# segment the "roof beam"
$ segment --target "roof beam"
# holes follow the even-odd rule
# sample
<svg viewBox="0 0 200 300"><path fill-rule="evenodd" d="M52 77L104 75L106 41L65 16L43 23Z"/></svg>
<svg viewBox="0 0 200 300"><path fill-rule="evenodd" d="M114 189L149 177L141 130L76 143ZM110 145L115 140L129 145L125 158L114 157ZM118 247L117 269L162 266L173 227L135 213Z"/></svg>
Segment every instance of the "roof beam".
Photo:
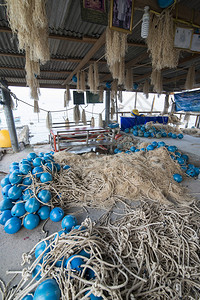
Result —
<svg viewBox="0 0 200 300"><path fill-rule="evenodd" d="M105 43L106 35L106 31L104 31L104 32L101 36L96 42L86 55L79 64L74 70L68 77L64 82L63 84L66 84L70 82L73 76L74 75L88 63L93 56Z"/></svg>
<svg viewBox="0 0 200 300"><path fill-rule="evenodd" d="M54 61L67 62L80 63L82 59L80 58L55 58L51 57L50 60L50 61ZM21 58L25 58L25 55L24 54L12 53L0 52L0 58L2 55L2 57L6 56L11 57ZM107 64L106 60L99 60L98 63ZM93 63L97 60L92 59L88 62Z"/></svg>
<svg viewBox="0 0 200 300"><path fill-rule="evenodd" d="M65 41L75 42L80 43L84 43L95 44L98 39L99 38L96 38L84 36L80 38L71 36L62 35L50 33L49 35L49 39L55 39ZM133 47L138 47L147 48L147 45L144 43L138 43L130 41L127 42L128 46ZM8 27L0 27L0 34L1 32L8 33L12 33L12 30Z"/></svg>

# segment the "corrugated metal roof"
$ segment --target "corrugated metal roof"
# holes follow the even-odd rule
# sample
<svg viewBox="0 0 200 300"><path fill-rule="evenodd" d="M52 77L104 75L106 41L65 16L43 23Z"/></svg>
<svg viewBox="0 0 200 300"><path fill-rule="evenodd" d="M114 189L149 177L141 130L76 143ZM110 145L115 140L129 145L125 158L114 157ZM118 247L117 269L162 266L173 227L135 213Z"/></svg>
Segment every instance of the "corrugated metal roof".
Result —
<svg viewBox="0 0 200 300"><path fill-rule="evenodd" d="M49 34L58 35L62 37L69 37L81 39L84 37L99 38L105 30L105 26L88 22L82 21L81 14L80 0L48 0L46 3L46 8L49 25ZM41 70L46 71L41 73L39 81L44 85L60 86L69 74L57 71L73 71L78 65L80 61L75 62L70 60L72 58L82 60L92 48L95 43L80 42L68 40L49 38L51 56L52 60L41 66ZM15 56L20 54L18 47L18 42L16 36L8 32L2 32L1 28L5 28L10 27L7 20L6 9L4 6L0 6L0 76L7 78L9 83L25 84L25 71L19 69L23 69L25 65L25 58ZM140 44L144 45L145 41L141 37L141 20L144 12L136 9L133 19L133 33L128 35L128 41L139 45L129 46L125 59L126 63L134 60L135 63L132 65L134 78L146 74L147 78L151 71L151 61L148 56L140 58L148 49L140 46ZM187 69L191 63L196 62L196 70L200 71L200 56L194 54L195 60L183 62L177 70L164 70L163 73L166 79L175 77L187 73ZM200 10L200 1L196 0L186 1L188 0L181 0L180 4ZM104 59L105 47L101 46L91 57L92 60ZM98 69L102 79L106 73L109 73L109 67L104 63L98 63ZM188 57L192 54L182 51L180 57L180 61ZM137 81L141 84L145 81L145 76L140 80ZM170 82L167 86L169 89L173 87L173 83ZM83 69L88 67L89 63L86 63ZM6 56L5 53L9 54L13 54L13 56ZM0 0L0 4L4 4L4 0ZM7 69L9 68L14 68L17 70ZM61 61L55 59L63 59ZM183 80L180 80L181 84Z"/></svg>

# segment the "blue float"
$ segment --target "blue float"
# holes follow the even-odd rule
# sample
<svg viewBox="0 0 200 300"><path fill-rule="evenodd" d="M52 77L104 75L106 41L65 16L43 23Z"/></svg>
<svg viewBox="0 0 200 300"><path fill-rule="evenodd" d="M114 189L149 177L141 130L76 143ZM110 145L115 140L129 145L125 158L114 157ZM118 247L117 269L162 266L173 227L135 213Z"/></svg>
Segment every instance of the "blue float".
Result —
<svg viewBox="0 0 200 300"><path fill-rule="evenodd" d="M41 166L44 159L40 157L36 157L33 161L33 165L34 167L38 167Z"/></svg>
<svg viewBox="0 0 200 300"><path fill-rule="evenodd" d="M43 172L45 173L42 173L40 177L40 181L43 183L50 183L53 179L52 175L48 172Z"/></svg>
<svg viewBox="0 0 200 300"><path fill-rule="evenodd" d="M61 296L61 293L58 285L55 279L48 279L39 284L39 285L36 290L34 294L34 300L59 300Z"/></svg>
<svg viewBox="0 0 200 300"><path fill-rule="evenodd" d="M19 186L17 186L15 185L11 187L8 192L8 196L10 199L15 200L19 199L22 194L22 188Z"/></svg>
<svg viewBox="0 0 200 300"><path fill-rule="evenodd" d="M47 203L51 200L52 196L50 191L45 189L44 189L40 191L37 196L43 203Z"/></svg>
<svg viewBox="0 0 200 300"><path fill-rule="evenodd" d="M63 170L66 170L70 168L70 166L69 165L65 165L64 167L63 165Z"/></svg>
<svg viewBox="0 0 200 300"><path fill-rule="evenodd" d="M5 177L1 180L1 186L2 188L9 184L10 184L9 175Z"/></svg>
<svg viewBox="0 0 200 300"><path fill-rule="evenodd" d="M137 147L132 146L130 149L131 152L135 152L136 148Z"/></svg>
<svg viewBox="0 0 200 300"><path fill-rule="evenodd" d="M35 167L34 169L33 167L32 173L36 178L40 178L43 173L44 172L42 167Z"/></svg>
<svg viewBox="0 0 200 300"><path fill-rule="evenodd" d="M15 184L19 184L21 183L23 178L22 179L22 174L18 171L14 171L9 175L9 179L10 183L14 185Z"/></svg>
<svg viewBox="0 0 200 300"><path fill-rule="evenodd" d="M29 153L27 156L27 160L31 162L37 157L37 154L33 152Z"/></svg>
<svg viewBox="0 0 200 300"><path fill-rule="evenodd" d="M153 145L149 145L146 147L147 151L151 151L154 150L154 146Z"/></svg>
<svg viewBox="0 0 200 300"><path fill-rule="evenodd" d="M12 207L11 212L12 216L20 217L24 215L26 212L24 203L19 203L21 202L17 203Z"/></svg>
<svg viewBox="0 0 200 300"><path fill-rule="evenodd" d="M51 209L49 209L51 208L47 206L44 206L40 207L40 208L37 213L39 216L41 220L45 220L49 218Z"/></svg>
<svg viewBox="0 0 200 300"><path fill-rule="evenodd" d="M76 255L73 255L69 257L64 264L64 267L67 268L67 267L72 269L73 270L80 271L84 268L80 266L84 264L84 260Z"/></svg>
<svg viewBox="0 0 200 300"><path fill-rule="evenodd" d="M51 247L47 248L49 245L49 241L47 240L48 241L43 241L38 244L35 249L35 258L38 258L43 252L43 256L44 255L50 252L50 248ZM46 248L46 252L45 250Z"/></svg>
<svg viewBox="0 0 200 300"><path fill-rule="evenodd" d="M56 207L52 209L50 213L50 219L54 222L58 222L62 220L64 216L64 212L62 208L58 207Z"/></svg>
<svg viewBox="0 0 200 300"><path fill-rule="evenodd" d="M8 220L12 217L11 212L10 210L5 210L1 212L0 213L0 223L1 225L5 225L5 224L7 221Z"/></svg>
<svg viewBox="0 0 200 300"><path fill-rule="evenodd" d="M31 230L37 227L39 223L40 220L38 215L36 214L28 214L24 219L24 220L23 224L26 229Z"/></svg>
<svg viewBox="0 0 200 300"><path fill-rule="evenodd" d="M3 187L1 192L2 192L3 197L8 197L8 193L9 189L13 186L10 184L8 184Z"/></svg>
<svg viewBox="0 0 200 300"><path fill-rule="evenodd" d="M0 211L10 210L14 205L15 204L13 204L11 199L7 198L8 199L2 199L4 200L0 201Z"/></svg>
<svg viewBox="0 0 200 300"><path fill-rule="evenodd" d="M27 177L23 179L22 184L25 186L31 185L32 184L32 180L31 177Z"/></svg>
<svg viewBox="0 0 200 300"><path fill-rule="evenodd" d="M68 232L75 226L77 225L77 220L75 216L71 215L68 215L64 217L61 224L62 228L64 229Z"/></svg>
<svg viewBox="0 0 200 300"><path fill-rule="evenodd" d="M181 157L179 157L178 156L177 161L180 165L184 165L185 164L185 160Z"/></svg>
<svg viewBox="0 0 200 300"><path fill-rule="evenodd" d="M176 172L173 176L174 180L179 183L182 182L183 179L181 175L177 173Z"/></svg>
<svg viewBox="0 0 200 300"><path fill-rule="evenodd" d="M41 278L41 266L39 263L38 266L37 264L35 268L32 272L32 277L37 281L39 281Z"/></svg>
<svg viewBox="0 0 200 300"><path fill-rule="evenodd" d="M9 219L8 219L5 224L4 228L5 232L9 234L13 234L19 231L21 227L21 220L17 217L13 217Z"/></svg>
<svg viewBox="0 0 200 300"><path fill-rule="evenodd" d="M33 198L30 198L26 201L25 206L25 210L30 213L33 213L37 211L40 207L40 203L35 197L31 197Z"/></svg>
<svg viewBox="0 0 200 300"><path fill-rule="evenodd" d="M27 164L23 163L25 164L20 164L20 165L19 169L22 174L26 175L33 170L32 169L32 168L30 164Z"/></svg>

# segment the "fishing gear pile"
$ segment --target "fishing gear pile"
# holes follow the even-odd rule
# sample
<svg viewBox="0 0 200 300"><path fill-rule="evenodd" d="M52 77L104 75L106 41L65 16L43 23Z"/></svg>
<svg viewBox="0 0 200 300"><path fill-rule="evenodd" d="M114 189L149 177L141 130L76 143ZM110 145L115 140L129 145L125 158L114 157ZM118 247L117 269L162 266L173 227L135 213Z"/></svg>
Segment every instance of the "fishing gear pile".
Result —
<svg viewBox="0 0 200 300"><path fill-rule="evenodd" d="M23 254L22 265L25 265L20 282L15 288L8 290L3 285L4 300L18 300L30 293L34 293L34 300L46 294L45 286L49 288L49 293L54 295L54 300L65 299L97 299L101 300L106 299L118 300L141 299L198 299L200 286L199 281L200 266L199 249L199 224L200 210L196 204L176 206L167 206L145 199L142 203L133 209L128 203L124 202L124 212L113 222L106 214L99 224L92 223L90 219L86 219L81 226L70 227L71 232L63 220L62 225L63 230L48 237L34 247L29 254Z"/></svg>

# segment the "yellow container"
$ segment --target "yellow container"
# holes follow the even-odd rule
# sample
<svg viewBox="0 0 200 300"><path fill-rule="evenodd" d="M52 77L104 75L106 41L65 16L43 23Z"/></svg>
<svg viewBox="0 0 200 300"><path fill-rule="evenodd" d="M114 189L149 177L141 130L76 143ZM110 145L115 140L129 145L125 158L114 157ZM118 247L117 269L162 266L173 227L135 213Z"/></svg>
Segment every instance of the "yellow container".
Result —
<svg viewBox="0 0 200 300"><path fill-rule="evenodd" d="M7 148L11 147L11 142L9 132L10 131L6 130L2 129L4 130L0 130L0 147L3 148Z"/></svg>

